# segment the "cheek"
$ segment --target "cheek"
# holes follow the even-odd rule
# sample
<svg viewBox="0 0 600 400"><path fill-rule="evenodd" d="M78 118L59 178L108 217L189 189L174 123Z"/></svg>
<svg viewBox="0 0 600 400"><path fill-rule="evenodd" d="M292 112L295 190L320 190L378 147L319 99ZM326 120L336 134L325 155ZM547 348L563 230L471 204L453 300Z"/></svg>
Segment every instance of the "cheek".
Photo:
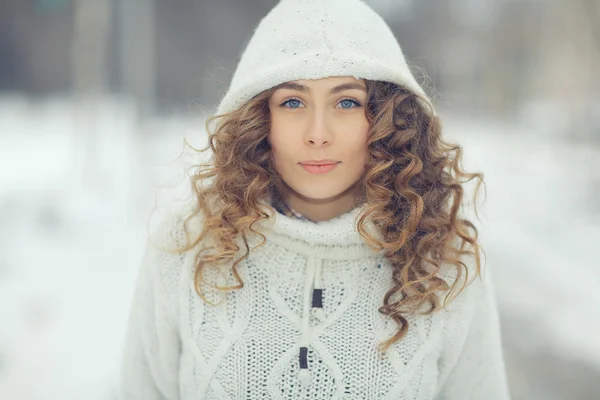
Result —
<svg viewBox="0 0 600 400"><path fill-rule="evenodd" d="M299 130L300 129L300 125L297 120L284 115L279 115L276 111L271 113L271 117L269 138L274 158L282 159L294 155L301 146L302 140L302 136Z"/></svg>
<svg viewBox="0 0 600 400"><path fill-rule="evenodd" d="M285 157L285 153L286 149L289 149L289 145L286 143L285 136L276 130L272 130L269 136L269 141L271 145L271 149L272 155L275 160Z"/></svg>
<svg viewBox="0 0 600 400"><path fill-rule="evenodd" d="M369 126L367 121L356 121L356 123L348 127L348 133L346 141L346 147L351 154L354 159L364 161L368 153L367 143L369 131Z"/></svg>
<svg viewBox="0 0 600 400"><path fill-rule="evenodd" d="M289 129L289 124L285 120L285 119L276 112L271 111L269 140L275 147L280 147L282 142L284 141L286 137L289 137L289 134L283 134L289 131L285 129L287 125Z"/></svg>
<svg viewBox="0 0 600 400"><path fill-rule="evenodd" d="M286 147L282 144L284 136L282 130L282 125L276 117L272 115L271 119L270 128L268 139L272 149L274 156L279 153L280 149Z"/></svg>
<svg viewBox="0 0 600 400"><path fill-rule="evenodd" d="M299 146L293 144L290 139L290 132L282 129L275 124L272 124L269 136L269 141L271 148L271 156L274 168L281 173L281 168L286 165L286 160L292 158L292 154L290 154L290 150Z"/></svg>

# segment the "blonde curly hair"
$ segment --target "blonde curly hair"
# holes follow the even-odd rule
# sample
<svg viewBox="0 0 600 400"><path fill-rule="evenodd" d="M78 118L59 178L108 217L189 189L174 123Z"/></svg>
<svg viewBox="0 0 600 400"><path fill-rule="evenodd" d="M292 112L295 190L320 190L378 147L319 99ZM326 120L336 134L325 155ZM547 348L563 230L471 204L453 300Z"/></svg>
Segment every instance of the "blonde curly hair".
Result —
<svg viewBox="0 0 600 400"><path fill-rule="evenodd" d="M482 173L468 173L461 168L462 146L443 141L441 122L428 101L404 88L388 82L365 80L368 94L365 112L370 126L367 144L369 156L362 179L364 210L357 220L357 231L372 248L382 250L392 266L394 287L387 292L379 312L392 318L399 327L394 336L379 346L385 351L408 332L408 321L404 315L413 312L432 313L444 307L465 289L467 280L458 288L459 278L449 285L440 272L443 265L452 266L458 278L470 273L464 257L473 257L476 275L481 274L481 261L477 227L459 214L465 193L464 183L476 180L475 200L484 181ZM190 220L201 214L202 226L200 232L177 251L184 252L210 241L213 245L204 247L196 254L194 284L198 295L207 302L203 288L208 286L224 292L240 289L244 286L237 269L240 262L249 255L248 234L262 236L262 241L255 248L263 245L267 238L253 226L276 212L260 201L274 194L281 178L273 168L271 149L267 139L270 127L269 99L275 87L259 94L237 110L221 115L214 115L207 119L208 145L197 152L210 151L210 161L193 167L197 170L190 175L195 205L185 220L184 229L187 236ZM212 265L229 265L237 284L225 287L217 286L203 280L203 270ZM369 218L381 232L380 241L365 230L365 223ZM439 301L442 293L446 293L443 304ZM214 132L210 132L209 126L215 122ZM241 243L244 247L243 254L239 253ZM428 310L420 311L425 304Z"/></svg>

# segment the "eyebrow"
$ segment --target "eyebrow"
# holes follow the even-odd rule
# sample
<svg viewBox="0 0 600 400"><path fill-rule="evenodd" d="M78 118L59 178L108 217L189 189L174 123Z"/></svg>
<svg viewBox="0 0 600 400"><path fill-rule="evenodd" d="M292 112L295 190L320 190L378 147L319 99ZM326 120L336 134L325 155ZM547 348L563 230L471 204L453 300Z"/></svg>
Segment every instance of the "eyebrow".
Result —
<svg viewBox="0 0 600 400"><path fill-rule="evenodd" d="M348 90L354 89L361 90L365 92L367 91L365 87L358 83L346 83L337 86L329 90L329 94L331 95L339 93ZM286 82L277 86L276 89L288 89L300 91L306 93L310 92L310 88L304 85L299 84L294 82Z"/></svg>

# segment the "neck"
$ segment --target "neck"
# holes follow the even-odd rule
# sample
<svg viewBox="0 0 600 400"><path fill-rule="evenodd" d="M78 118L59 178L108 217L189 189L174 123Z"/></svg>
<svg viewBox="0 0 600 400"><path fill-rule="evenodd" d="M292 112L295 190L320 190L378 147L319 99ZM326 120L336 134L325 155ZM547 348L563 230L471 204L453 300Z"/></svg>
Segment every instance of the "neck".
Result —
<svg viewBox="0 0 600 400"><path fill-rule="evenodd" d="M255 228L267 237L267 241L276 245L285 247L289 250L307 257L313 257L336 260L345 259L353 259L383 255L382 250L378 250L370 246L364 239L357 229L358 218L365 209L367 204L363 203L346 213L326 221L312 222L287 216L284 214L276 213L271 217L257 223ZM363 227L367 233L381 242L383 239L380 232L369 217ZM252 247L258 246L263 240L259 235L249 235L248 244ZM268 198L264 204L269 205Z"/></svg>
<svg viewBox="0 0 600 400"><path fill-rule="evenodd" d="M321 199L314 199L303 196L286 186L282 191L283 198L287 205L313 222L326 221L339 216L348 212L355 208L358 204L358 200L360 193L360 188L358 183L343 192L331 198Z"/></svg>

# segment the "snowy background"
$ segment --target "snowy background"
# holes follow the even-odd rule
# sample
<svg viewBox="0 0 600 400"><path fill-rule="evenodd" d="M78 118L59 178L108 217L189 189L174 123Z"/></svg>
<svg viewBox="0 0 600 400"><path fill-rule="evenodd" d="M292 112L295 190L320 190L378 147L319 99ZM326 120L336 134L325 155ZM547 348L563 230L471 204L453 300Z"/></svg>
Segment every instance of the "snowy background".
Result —
<svg viewBox="0 0 600 400"><path fill-rule="evenodd" d="M184 136L197 146L205 142L201 119L181 116L137 122L135 107L123 100L107 99L96 103L93 112L64 99L31 102L23 98L3 98L0 102L0 372L0 399L113 399L127 313L146 233L146 219L154 204L154 184L162 182L169 163L180 154ZM600 270L596 251L600 241L600 150L541 138L526 127L465 118L445 118L448 138L464 144L465 167L485 172L488 195L481 209L482 238L496 283L512 390L515 399L593 399L600 389L600 290ZM84 142L72 140L75 132L81 129L96 129L96 165L83 167Z"/></svg>
<svg viewBox="0 0 600 400"><path fill-rule="evenodd" d="M113 400L130 301L146 237L146 226L159 187L181 180L184 167L176 160L183 150L184 137L197 149L205 145L204 115L211 111L227 86L239 56L255 25L278 0L199 0L178 2L101 0L0 0L0 400ZM600 400L600 78L600 2L596 0L365 0L389 23L418 79L426 87L443 119L447 138L465 147L465 169L484 172L488 192L480 209L481 238L493 276L500 309L506 360L513 400ZM161 191L160 205L179 193L177 188Z"/></svg>

